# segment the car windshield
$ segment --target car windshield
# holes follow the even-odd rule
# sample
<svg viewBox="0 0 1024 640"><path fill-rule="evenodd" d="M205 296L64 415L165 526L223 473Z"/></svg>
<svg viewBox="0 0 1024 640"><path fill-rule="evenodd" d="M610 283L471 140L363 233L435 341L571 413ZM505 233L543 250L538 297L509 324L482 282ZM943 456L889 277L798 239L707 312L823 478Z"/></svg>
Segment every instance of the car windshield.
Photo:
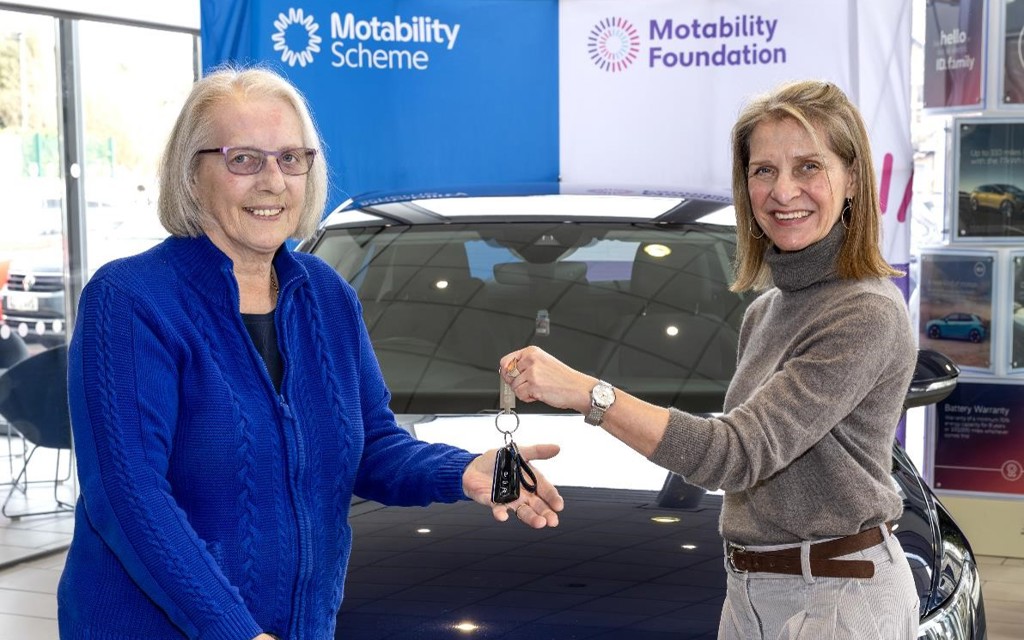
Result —
<svg viewBox="0 0 1024 640"><path fill-rule="evenodd" d="M738 329L750 297L729 292L735 243L733 227L708 224L654 224L631 221L602 222L526 221L366 226L328 229L311 250L332 265L357 290L374 347L393 397L392 408L398 413L474 413L498 408L497 362L502 355L529 344L537 344L578 369L609 381L647 401L698 411L719 411L735 365ZM553 411L538 403L517 406L520 412Z"/></svg>

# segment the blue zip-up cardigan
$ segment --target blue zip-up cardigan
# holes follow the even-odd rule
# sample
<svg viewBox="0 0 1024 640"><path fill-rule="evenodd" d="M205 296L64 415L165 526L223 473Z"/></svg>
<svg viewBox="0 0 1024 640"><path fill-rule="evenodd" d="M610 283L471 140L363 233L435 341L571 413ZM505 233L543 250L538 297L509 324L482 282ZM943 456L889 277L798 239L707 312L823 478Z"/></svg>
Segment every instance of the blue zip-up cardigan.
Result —
<svg viewBox="0 0 1024 640"><path fill-rule="evenodd" d="M231 261L206 238L170 238L143 254L115 261L101 268L84 289L69 354L69 398L81 486L73 539L57 594L60 638L85 640L170 639L249 640L265 630L291 640L332 640L352 541L347 519L352 494L394 506L463 500L462 473L474 455L453 447L421 443L397 425L388 405L390 398L362 321L360 305L353 289L319 258L281 249L273 260L281 287L274 319L285 370L279 396L243 324Z"/></svg>

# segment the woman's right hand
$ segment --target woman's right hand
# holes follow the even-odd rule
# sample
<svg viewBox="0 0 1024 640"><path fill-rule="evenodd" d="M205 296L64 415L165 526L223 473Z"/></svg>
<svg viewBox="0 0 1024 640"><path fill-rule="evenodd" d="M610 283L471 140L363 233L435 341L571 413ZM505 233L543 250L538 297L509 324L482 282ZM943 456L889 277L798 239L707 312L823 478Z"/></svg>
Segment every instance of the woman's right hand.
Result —
<svg viewBox="0 0 1024 640"><path fill-rule="evenodd" d="M526 402L540 401L552 407L575 410L585 414L590 408L590 391L597 382L597 379L574 369L538 347L530 346L508 354L499 359L502 378L511 386L519 400Z"/></svg>

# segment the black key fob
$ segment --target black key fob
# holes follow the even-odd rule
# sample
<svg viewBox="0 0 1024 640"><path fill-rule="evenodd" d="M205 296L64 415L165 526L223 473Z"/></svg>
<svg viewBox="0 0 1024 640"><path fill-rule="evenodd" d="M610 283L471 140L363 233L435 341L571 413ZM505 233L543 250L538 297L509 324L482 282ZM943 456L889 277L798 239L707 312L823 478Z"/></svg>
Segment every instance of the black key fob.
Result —
<svg viewBox="0 0 1024 640"><path fill-rule="evenodd" d="M492 502L496 504L505 504L515 501L520 496L520 470L519 465L521 459L514 444L509 444L497 450L495 462L491 496Z"/></svg>

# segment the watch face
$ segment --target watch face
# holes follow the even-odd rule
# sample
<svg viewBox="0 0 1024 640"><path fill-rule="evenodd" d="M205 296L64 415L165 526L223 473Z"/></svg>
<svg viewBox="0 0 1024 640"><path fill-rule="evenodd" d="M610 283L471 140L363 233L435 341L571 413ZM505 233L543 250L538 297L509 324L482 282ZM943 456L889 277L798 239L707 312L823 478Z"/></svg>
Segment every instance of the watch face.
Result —
<svg viewBox="0 0 1024 640"><path fill-rule="evenodd" d="M594 402L601 406L607 407L609 405L615 400L614 391L612 387L605 385L598 385L593 389L592 396Z"/></svg>

